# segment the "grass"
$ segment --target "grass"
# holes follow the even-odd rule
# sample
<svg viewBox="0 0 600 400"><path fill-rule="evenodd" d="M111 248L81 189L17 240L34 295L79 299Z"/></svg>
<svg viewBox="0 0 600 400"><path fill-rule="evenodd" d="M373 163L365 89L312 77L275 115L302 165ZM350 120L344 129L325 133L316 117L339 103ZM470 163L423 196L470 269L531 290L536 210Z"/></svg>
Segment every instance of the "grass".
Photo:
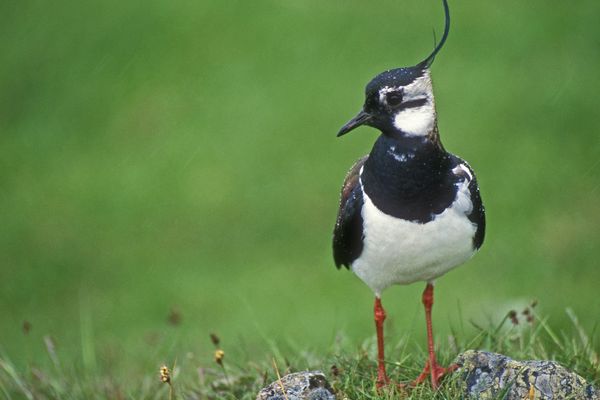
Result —
<svg viewBox="0 0 600 400"><path fill-rule="evenodd" d="M379 392L375 389L376 370L375 361L376 344L374 338L370 338L357 347L352 346L350 340L340 332L326 353L317 353L303 350L287 353L274 346L264 357L250 360L241 356L239 351L230 351L214 333L210 339L215 349L213 362L204 361L190 352L180 353L166 350L164 358L171 361L138 374L129 372L119 375L108 364L103 366L101 371L78 368L63 362L51 339L47 337L45 343L48 357L51 361L51 367L43 368L30 365L25 372L19 372L5 354L0 355L0 390L6 399L169 399L254 399L260 389L287 373L310 369L324 371L339 399L463 399L462 387L458 375L447 377L439 391L433 391L428 383L408 391L391 390ZM565 310L572 323L569 330L558 333L549 324L546 318L541 318L529 307L518 313L512 311L501 321L485 326L475 326L477 333L469 338L460 328L438 343L438 357L443 364L449 364L457 354L468 349L483 349L508 355L515 359L552 359L578 373L591 383L600 384L600 364L598 356L598 344L591 340L593 335L584 331L572 310ZM398 339L388 338L388 373L393 380L400 382L410 381L420 372L427 356L422 347L407 335Z"/></svg>

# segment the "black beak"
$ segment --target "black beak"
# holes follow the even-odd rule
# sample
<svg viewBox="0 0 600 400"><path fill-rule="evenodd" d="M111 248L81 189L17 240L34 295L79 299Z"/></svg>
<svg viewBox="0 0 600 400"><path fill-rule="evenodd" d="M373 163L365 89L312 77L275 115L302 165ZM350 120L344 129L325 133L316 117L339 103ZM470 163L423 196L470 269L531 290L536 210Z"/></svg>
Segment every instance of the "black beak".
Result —
<svg viewBox="0 0 600 400"><path fill-rule="evenodd" d="M336 136L339 137L349 132L357 127L365 124L372 119L372 115L368 113L363 110L361 110L356 116L342 127Z"/></svg>

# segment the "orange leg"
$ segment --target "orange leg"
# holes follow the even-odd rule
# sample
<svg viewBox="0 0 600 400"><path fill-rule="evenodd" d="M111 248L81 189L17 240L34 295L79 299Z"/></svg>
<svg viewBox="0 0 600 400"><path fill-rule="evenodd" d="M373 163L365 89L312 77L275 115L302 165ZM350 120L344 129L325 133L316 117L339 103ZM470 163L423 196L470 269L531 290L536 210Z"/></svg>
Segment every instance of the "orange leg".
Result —
<svg viewBox="0 0 600 400"><path fill-rule="evenodd" d="M382 306L380 298L376 296L375 300L374 311L375 322L377 335L378 355L378 364L377 387L380 388L388 384L389 383L389 379L386 373L384 361L384 345L383 328L383 324L386 318L386 313Z"/></svg>
<svg viewBox="0 0 600 400"><path fill-rule="evenodd" d="M428 349L429 358L422 372L411 384L412 387L422 383L430 374L432 386L434 389L438 389L440 379L445 375L454 371L457 367L456 365L452 365L448 368L444 368L438 365L436 361L434 343L432 329L431 313L433 302L433 285L428 283L422 295L422 301L425 308L426 324L427 329Z"/></svg>

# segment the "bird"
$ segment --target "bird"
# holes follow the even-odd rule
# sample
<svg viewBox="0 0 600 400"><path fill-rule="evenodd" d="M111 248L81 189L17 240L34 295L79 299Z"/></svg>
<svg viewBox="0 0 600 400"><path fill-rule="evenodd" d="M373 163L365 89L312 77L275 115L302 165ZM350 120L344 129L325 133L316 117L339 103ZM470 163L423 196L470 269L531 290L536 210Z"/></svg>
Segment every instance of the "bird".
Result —
<svg viewBox="0 0 600 400"><path fill-rule="evenodd" d="M450 13L447 0L442 0L445 16L445 28L441 40L424 60L413 66L387 70L377 75L366 85L363 109L339 130L337 137L342 136L361 126L371 127L381 131L369 154L359 159L350 169L345 178L341 191L339 208L333 234L333 256L337 268L344 266L353 271L375 294L374 313L378 349L376 386L380 388L391 384L385 369L385 360L383 327L386 314L381 301L381 293L390 286L425 282L426 286L421 298L425 311L428 355L423 372L407 386L419 385L430 377L432 388L437 389L443 376L451 372L455 366L444 368L436 362L431 316L435 280L470 259L482 246L485 234L485 212L475 174L466 161L446 151L440 139L430 68L436 56L446 42L450 28Z"/></svg>

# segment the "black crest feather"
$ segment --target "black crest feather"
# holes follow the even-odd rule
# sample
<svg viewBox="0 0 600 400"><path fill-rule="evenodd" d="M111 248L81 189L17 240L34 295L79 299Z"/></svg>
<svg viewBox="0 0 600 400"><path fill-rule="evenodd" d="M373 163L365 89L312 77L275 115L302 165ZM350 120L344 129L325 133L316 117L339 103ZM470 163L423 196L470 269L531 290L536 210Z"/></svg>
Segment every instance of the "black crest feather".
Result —
<svg viewBox="0 0 600 400"><path fill-rule="evenodd" d="M448 5L447 0L443 0L443 4L445 13L445 26L443 35L439 43L428 57L419 63L418 65L423 68L429 68L433 62L437 54L441 49L445 43L449 33L450 27L450 14Z"/></svg>

